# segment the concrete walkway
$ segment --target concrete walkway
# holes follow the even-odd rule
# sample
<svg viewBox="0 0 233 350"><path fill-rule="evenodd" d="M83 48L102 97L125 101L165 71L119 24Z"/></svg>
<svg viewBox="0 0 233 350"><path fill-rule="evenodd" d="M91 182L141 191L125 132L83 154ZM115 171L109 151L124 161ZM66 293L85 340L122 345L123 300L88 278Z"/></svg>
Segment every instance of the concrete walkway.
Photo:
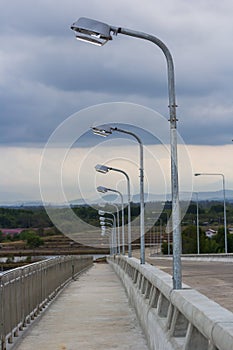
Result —
<svg viewBox="0 0 233 350"><path fill-rule="evenodd" d="M95 265L68 286L52 304L39 320L36 321L21 338L14 349L21 350L87 350L92 349L105 350L117 349L148 350L145 338L139 325L134 311L129 305L124 289L119 279L109 265L100 263Z"/></svg>

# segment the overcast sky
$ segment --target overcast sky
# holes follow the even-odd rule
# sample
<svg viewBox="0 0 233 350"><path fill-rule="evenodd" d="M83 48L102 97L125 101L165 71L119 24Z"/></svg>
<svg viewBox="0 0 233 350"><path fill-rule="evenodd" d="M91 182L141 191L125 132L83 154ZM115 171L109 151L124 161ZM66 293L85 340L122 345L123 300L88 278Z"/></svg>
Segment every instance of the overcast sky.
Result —
<svg viewBox="0 0 233 350"><path fill-rule="evenodd" d="M157 111L168 120L167 74L165 60L159 48L148 42L120 35L101 48L76 41L70 25L80 17L90 17L113 25L150 33L164 41L171 51L175 65L178 125L179 133L187 146L195 152L192 167L196 172L220 172L225 174L228 188L233 188L232 155L233 121L233 86L232 82L233 70L233 25L232 21L233 7L232 0L213 1L207 0L189 1L185 0L141 1L120 0L116 1L78 0L40 0L36 2L29 0L2 0L0 15L0 136L2 167L1 173L3 189L0 193L2 197L12 195L16 200L22 196L22 185L19 181L27 174L24 192L28 198L38 198L38 170L42 149L55 129L71 115L90 106L121 101L145 106ZM88 147L96 143L89 131L83 139L82 147ZM144 143L150 143L150 139L142 135ZM202 181L198 178L198 187L202 186ZM217 180L217 187L212 189L222 188ZM84 122L80 117L80 123Z"/></svg>

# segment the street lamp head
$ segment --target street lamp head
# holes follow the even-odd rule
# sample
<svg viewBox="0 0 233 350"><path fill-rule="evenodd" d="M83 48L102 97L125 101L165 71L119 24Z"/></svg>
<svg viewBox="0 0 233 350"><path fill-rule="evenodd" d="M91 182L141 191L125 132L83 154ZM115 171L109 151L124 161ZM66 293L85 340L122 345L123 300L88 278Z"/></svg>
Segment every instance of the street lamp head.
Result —
<svg viewBox="0 0 233 350"><path fill-rule="evenodd" d="M94 134L105 137L110 136L108 135L112 134L112 132L111 127L92 127L92 130Z"/></svg>
<svg viewBox="0 0 233 350"><path fill-rule="evenodd" d="M113 226L112 222L108 221L100 221L100 225L103 226L111 228Z"/></svg>
<svg viewBox="0 0 233 350"><path fill-rule="evenodd" d="M100 203L99 201L98 206L104 208L105 207L105 203Z"/></svg>
<svg viewBox="0 0 233 350"><path fill-rule="evenodd" d="M105 174L110 170L111 170L111 168L107 166L98 164L95 166L95 170L98 172Z"/></svg>
<svg viewBox="0 0 233 350"><path fill-rule="evenodd" d="M200 173L195 173L194 176L200 176L202 174Z"/></svg>
<svg viewBox="0 0 233 350"><path fill-rule="evenodd" d="M108 192L108 189L107 188L102 186L98 186L97 189L98 192L104 193Z"/></svg>
<svg viewBox="0 0 233 350"><path fill-rule="evenodd" d="M111 227L102 225L101 227L100 227L102 231L109 232L111 232Z"/></svg>
<svg viewBox="0 0 233 350"><path fill-rule="evenodd" d="M75 22L71 25L71 28L75 33L77 39L83 41L99 46L103 46L107 41L112 40L111 33L110 35L111 30L112 30L110 26L104 23L98 21L83 17L81 17Z"/></svg>
<svg viewBox="0 0 233 350"><path fill-rule="evenodd" d="M101 226L101 236L109 235L111 232L111 228L110 228L106 226Z"/></svg>
<svg viewBox="0 0 233 350"><path fill-rule="evenodd" d="M101 210L98 210L98 215L102 215L101 216L105 215L105 211Z"/></svg>

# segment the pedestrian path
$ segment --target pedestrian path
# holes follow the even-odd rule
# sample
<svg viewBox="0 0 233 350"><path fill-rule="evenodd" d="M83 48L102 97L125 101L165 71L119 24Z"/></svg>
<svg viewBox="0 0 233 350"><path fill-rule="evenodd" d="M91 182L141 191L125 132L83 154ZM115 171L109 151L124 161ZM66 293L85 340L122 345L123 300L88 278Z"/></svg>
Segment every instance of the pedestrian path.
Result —
<svg viewBox="0 0 233 350"><path fill-rule="evenodd" d="M19 340L18 345L13 349L22 350L104 350L118 349L123 350L148 350L145 338L137 320L134 310L129 304L125 291L120 281L110 266L107 264L98 263L70 284L58 297L47 310L26 332Z"/></svg>

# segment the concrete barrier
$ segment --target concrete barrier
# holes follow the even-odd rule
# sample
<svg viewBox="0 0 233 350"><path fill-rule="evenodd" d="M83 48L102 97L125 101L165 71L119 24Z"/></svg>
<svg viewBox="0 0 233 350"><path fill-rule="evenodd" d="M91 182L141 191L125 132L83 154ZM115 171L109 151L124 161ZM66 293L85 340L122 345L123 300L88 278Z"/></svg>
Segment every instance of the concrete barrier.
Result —
<svg viewBox="0 0 233 350"><path fill-rule="evenodd" d="M131 303L135 309L139 320L147 338L150 349L157 350L233 350L233 314L208 298L186 285L180 290L173 290L172 285L172 277L166 273L149 264L141 265L138 259L119 256L107 258L109 262L122 281Z"/></svg>
<svg viewBox="0 0 233 350"><path fill-rule="evenodd" d="M184 260L189 261L202 261L215 262L219 262L232 263L233 261L233 253L224 254L226 253L222 254L182 254L181 256L181 260L184 261ZM172 256L160 256L153 254L149 256L151 257L149 258L156 258L168 260L172 260L173 259Z"/></svg>

